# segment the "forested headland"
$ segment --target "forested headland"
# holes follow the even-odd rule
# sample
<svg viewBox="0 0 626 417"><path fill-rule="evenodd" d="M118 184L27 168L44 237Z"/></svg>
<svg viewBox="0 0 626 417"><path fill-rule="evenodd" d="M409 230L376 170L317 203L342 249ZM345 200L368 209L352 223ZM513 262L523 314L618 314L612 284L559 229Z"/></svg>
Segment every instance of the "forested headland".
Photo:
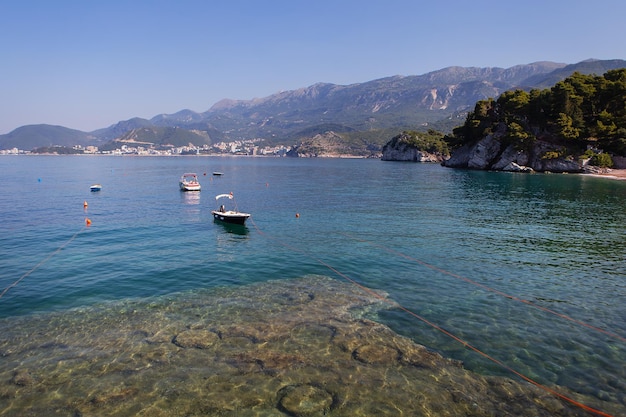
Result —
<svg viewBox="0 0 626 417"><path fill-rule="evenodd" d="M573 160L591 159L591 165L611 167L613 163L612 156L626 157L626 68L608 71L602 76L575 73L548 89L527 91L520 89L505 92L496 99L479 100L463 125L454 129L452 134L444 138L452 150L475 143L490 136L500 142L499 148L503 150L512 147L519 152L532 153L538 141L551 144L550 148L542 147L542 160L559 158Z"/></svg>

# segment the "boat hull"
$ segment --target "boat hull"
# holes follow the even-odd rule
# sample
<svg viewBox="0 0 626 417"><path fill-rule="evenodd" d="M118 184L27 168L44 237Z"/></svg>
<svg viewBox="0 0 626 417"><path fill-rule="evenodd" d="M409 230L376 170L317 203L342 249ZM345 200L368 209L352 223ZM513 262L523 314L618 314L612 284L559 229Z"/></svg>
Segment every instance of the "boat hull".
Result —
<svg viewBox="0 0 626 417"><path fill-rule="evenodd" d="M201 190L201 186L199 184L193 185L180 183L180 187L181 191L199 191Z"/></svg>
<svg viewBox="0 0 626 417"><path fill-rule="evenodd" d="M226 223L233 224L244 225L246 220L250 217L250 214L237 212L221 212L215 210L211 212L215 220L220 221Z"/></svg>
<svg viewBox="0 0 626 417"><path fill-rule="evenodd" d="M201 187L196 173L186 173L181 176L179 182L179 186L181 191L200 191Z"/></svg>

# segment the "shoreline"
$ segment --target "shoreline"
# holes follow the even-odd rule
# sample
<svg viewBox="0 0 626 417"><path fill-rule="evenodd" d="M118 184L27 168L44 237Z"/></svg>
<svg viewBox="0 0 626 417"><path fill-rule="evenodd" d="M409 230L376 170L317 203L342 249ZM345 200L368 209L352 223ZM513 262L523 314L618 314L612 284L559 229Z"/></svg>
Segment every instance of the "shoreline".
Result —
<svg viewBox="0 0 626 417"><path fill-rule="evenodd" d="M253 155L231 154L209 154L187 155L170 155L148 154L63 154L47 153L35 154L31 153L17 154L4 154L0 153L0 156L88 156L139 157L243 157L282 158L298 158L307 159L312 157L305 157L307 156L292 157L276 155ZM607 168L605 172L580 172L579 175L597 177L620 180L626 180L626 168L615 169ZM370 156L339 154L337 155L319 155L312 158L330 159L377 159ZM423 163L431 163L429 162L420 162ZM455 169L460 168L448 167Z"/></svg>
<svg viewBox="0 0 626 417"><path fill-rule="evenodd" d="M611 169L606 172L598 173L584 173L580 175L588 176L599 177L611 179L622 180L626 180L626 169Z"/></svg>

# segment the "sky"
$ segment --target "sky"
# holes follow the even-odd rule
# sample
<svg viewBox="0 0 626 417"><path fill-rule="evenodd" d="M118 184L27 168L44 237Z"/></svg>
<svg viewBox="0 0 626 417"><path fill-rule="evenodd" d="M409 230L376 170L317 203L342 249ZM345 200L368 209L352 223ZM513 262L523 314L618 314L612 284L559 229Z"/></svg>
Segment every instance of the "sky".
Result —
<svg viewBox="0 0 626 417"><path fill-rule="evenodd" d="M544 60L570 64L589 59L626 59L626 0L492 0L306 0L54 0L0 0L0 135L22 126L34 124L58 125L89 132L135 117L150 119L159 114L172 114L184 109L203 112L222 99L248 100L312 85L319 82L347 85L397 75L421 75L450 66L507 68Z"/></svg>

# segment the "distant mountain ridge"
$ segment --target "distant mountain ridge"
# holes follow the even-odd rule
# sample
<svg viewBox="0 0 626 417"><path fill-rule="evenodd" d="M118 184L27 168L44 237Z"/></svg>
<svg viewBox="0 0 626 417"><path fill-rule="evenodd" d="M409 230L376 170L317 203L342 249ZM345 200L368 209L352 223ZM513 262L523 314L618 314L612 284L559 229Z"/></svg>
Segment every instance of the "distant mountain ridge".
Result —
<svg viewBox="0 0 626 417"><path fill-rule="evenodd" d="M28 125L20 127L5 135L0 135L0 150L16 148L28 150L38 147L59 145L62 146L72 146L77 145L88 146L98 142L98 137L94 134L68 128L61 126L42 124Z"/></svg>
<svg viewBox="0 0 626 417"><path fill-rule="evenodd" d="M280 92L266 97L249 100L222 99L205 112L200 113L189 110L182 110L176 113L155 115L152 119L132 118L92 132L84 132L59 126L41 125L24 126L0 137L0 149L18 148L27 150L45 146L102 145L121 138L138 129L150 129L146 136L157 145L188 140L195 145L245 139L262 138L271 143L295 143L303 138L323 134L331 129L336 132L364 132L411 129L427 126L447 131L463 123L465 113L473 108L476 102L491 97L498 97L502 92L512 89L547 88L575 72L601 75L608 70L626 67L625 60L588 60L572 65L545 61L505 68L491 67L449 67L421 75L407 76L393 76L356 84L344 85L321 83L294 90ZM390 137L363 140L363 146L383 145ZM188 130L191 134L173 133L172 128Z"/></svg>

